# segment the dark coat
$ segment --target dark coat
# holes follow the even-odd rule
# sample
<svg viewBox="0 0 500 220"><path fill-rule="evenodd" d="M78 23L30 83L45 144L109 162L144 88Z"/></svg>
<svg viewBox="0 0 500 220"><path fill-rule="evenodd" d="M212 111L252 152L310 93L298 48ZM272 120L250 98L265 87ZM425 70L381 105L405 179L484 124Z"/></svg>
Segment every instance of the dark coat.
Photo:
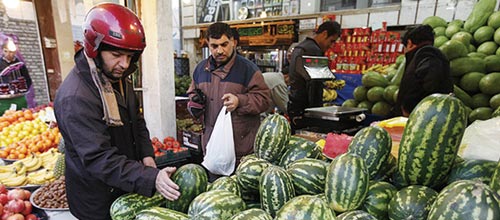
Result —
<svg viewBox="0 0 500 220"><path fill-rule="evenodd" d="M421 100L427 96L434 93L443 93L445 94L453 92L453 85L450 73L450 67L448 59L443 54L440 50L430 45L425 45L407 53L406 54L406 65L404 74L399 88L396 108L403 110L410 113Z"/></svg>
<svg viewBox="0 0 500 220"><path fill-rule="evenodd" d="M71 213L79 219L110 219L109 210L112 203L117 197L127 192L133 192L147 196L152 196L155 191L155 182L159 169L143 166L139 161L148 156L154 157L148 131L143 118L138 109L138 103L131 84L128 80L123 78L125 98L115 89L121 118L124 125L119 127L108 127L103 119L103 108L99 93L92 79L87 61L82 51L75 55L76 65L61 85L57 93L54 105L57 121L65 142L66 150L65 156L66 162L66 171L65 169L67 197Z"/></svg>
<svg viewBox="0 0 500 220"><path fill-rule="evenodd" d="M26 67L26 65L23 65L19 70L19 76L23 76L25 78L27 87L28 89L32 84L32 80ZM0 59L0 72L10 65L20 62L20 61L17 57L11 62L7 62L5 59L1 58ZM5 76L2 76L1 79L3 83L8 83L13 80L16 79L17 79L16 73L12 73Z"/></svg>
<svg viewBox="0 0 500 220"><path fill-rule="evenodd" d="M323 81L311 81L309 74L305 70L302 56L306 55L313 56L324 56L324 53L314 39L308 37L296 46L293 51L289 69L290 88L290 92L288 110L289 117L301 116L306 108L313 107L318 107L322 106L322 99Z"/></svg>

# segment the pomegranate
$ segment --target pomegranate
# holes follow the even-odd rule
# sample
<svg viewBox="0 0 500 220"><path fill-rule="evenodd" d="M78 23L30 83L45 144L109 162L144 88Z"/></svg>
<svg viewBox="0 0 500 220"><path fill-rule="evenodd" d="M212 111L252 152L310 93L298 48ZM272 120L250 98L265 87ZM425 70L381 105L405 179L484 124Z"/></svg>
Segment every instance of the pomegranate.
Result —
<svg viewBox="0 0 500 220"><path fill-rule="evenodd" d="M38 217L37 216L33 214L30 214L25 216L25 220L38 220Z"/></svg>
<svg viewBox="0 0 500 220"><path fill-rule="evenodd" d="M6 210L14 213L18 213L22 212L25 208L25 204L23 200L17 199L13 199L15 200L10 200L5 207Z"/></svg>
<svg viewBox="0 0 500 220"><path fill-rule="evenodd" d="M16 189L9 190L7 194L9 200L17 199L24 200L25 200L25 195L27 194L25 194L23 189L16 188Z"/></svg>
<svg viewBox="0 0 500 220"><path fill-rule="evenodd" d="M7 202L9 201L7 194L0 194L0 204L4 205L8 203Z"/></svg>
<svg viewBox="0 0 500 220"><path fill-rule="evenodd" d="M0 194L6 194L8 191L6 187L4 186L6 185L0 184Z"/></svg>
<svg viewBox="0 0 500 220"><path fill-rule="evenodd" d="M31 196L31 192L28 190L23 190L24 192L25 197L24 200L29 200Z"/></svg>
<svg viewBox="0 0 500 220"><path fill-rule="evenodd" d="M8 217L6 220L25 220L24 216L21 214L17 213L15 214L14 214Z"/></svg>
<svg viewBox="0 0 500 220"><path fill-rule="evenodd" d="M21 213L24 215L28 215L32 213L32 205L30 201L24 201L25 208L24 209Z"/></svg>

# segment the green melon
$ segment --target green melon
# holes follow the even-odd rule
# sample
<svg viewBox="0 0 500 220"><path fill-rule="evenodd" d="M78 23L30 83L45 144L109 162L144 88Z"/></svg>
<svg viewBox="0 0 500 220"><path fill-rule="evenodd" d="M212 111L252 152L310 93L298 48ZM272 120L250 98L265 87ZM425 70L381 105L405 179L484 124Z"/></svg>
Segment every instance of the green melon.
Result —
<svg viewBox="0 0 500 220"><path fill-rule="evenodd" d="M466 219L497 220L500 215L500 205L498 201L495 197L495 193L486 185L482 182L469 180L459 180L445 187L439 194L428 215L428 220Z"/></svg>
<svg viewBox="0 0 500 220"><path fill-rule="evenodd" d="M357 155L365 160L365 165L367 169L371 180L378 173L383 164L387 159L390 153L392 145L392 141L390 136L388 132L384 129L380 127L376 126L369 126L364 128L357 132L350 143L348 147L348 153Z"/></svg>
<svg viewBox="0 0 500 220"><path fill-rule="evenodd" d="M500 115L500 107L499 107L492 113L491 117L499 117Z"/></svg>
<svg viewBox="0 0 500 220"><path fill-rule="evenodd" d="M473 101L471 96L456 85L454 85L454 90L453 92L456 97L463 102L463 103L466 107L470 107L473 106Z"/></svg>
<svg viewBox="0 0 500 220"><path fill-rule="evenodd" d="M445 36L449 38L450 38L455 34L459 32L460 32L461 28L462 27L454 25L450 25L446 28L445 32Z"/></svg>
<svg viewBox="0 0 500 220"><path fill-rule="evenodd" d="M492 109L496 109L500 107L500 94L495 94L497 95L492 96L490 100L489 101L490 106Z"/></svg>
<svg viewBox="0 0 500 220"><path fill-rule="evenodd" d="M362 101L367 100L366 95L368 94L366 94L368 90L365 86L359 86L354 89L353 94L354 100L358 101L358 102Z"/></svg>
<svg viewBox="0 0 500 220"><path fill-rule="evenodd" d="M500 72L494 72L488 74L481 79L479 83L479 87L481 92L486 94L493 95L500 93Z"/></svg>
<svg viewBox="0 0 500 220"><path fill-rule="evenodd" d="M429 25L433 28L440 27L445 27L447 26L447 22L442 18L438 16L430 16L426 18L422 21L423 26L424 25Z"/></svg>
<svg viewBox="0 0 500 220"><path fill-rule="evenodd" d="M497 1L495 0L482 0L476 3L475 3L472 9L472 10L464 24L464 29L469 32L472 33L476 31L477 29L486 24L490 15L494 12Z"/></svg>
<svg viewBox="0 0 500 220"><path fill-rule="evenodd" d="M500 55L500 46L495 53L495 55Z"/></svg>
<svg viewBox="0 0 500 220"><path fill-rule="evenodd" d="M488 26L489 26L496 30L497 29L500 27L500 12L498 11L497 11L490 15L490 17L488 19L488 23L487 21Z"/></svg>
<svg viewBox="0 0 500 220"><path fill-rule="evenodd" d="M372 102L373 103L380 101L384 100L383 99L384 92L384 88L382 87L376 86L371 88L370 88L367 93L367 97L368 101Z"/></svg>
<svg viewBox="0 0 500 220"><path fill-rule="evenodd" d="M455 19L451 21L448 23L448 26L451 25L462 27L464 25L464 21L460 19Z"/></svg>
<svg viewBox="0 0 500 220"><path fill-rule="evenodd" d="M487 107L489 107L489 101L491 97L492 96L483 93L479 93L472 96L473 104L472 108Z"/></svg>
<svg viewBox="0 0 500 220"><path fill-rule="evenodd" d="M489 26L484 26L480 28L475 32L474 33L474 39L476 43L477 44L479 45L483 43L483 42L490 41L493 39L493 34L494 36L495 29Z"/></svg>
<svg viewBox="0 0 500 220"><path fill-rule="evenodd" d="M450 40L448 41L439 47L439 48L443 53L449 60L452 60L456 58L467 56L468 52L468 47L461 42L457 40Z"/></svg>
<svg viewBox="0 0 500 220"><path fill-rule="evenodd" d="M472 52L476 52L477 50L477 49L473 44L469 44L468 48L468 52L471 53Z"/></svg>
<svg viewBox="0 0 500 220"><path fill-rule="evenodd" d="M448 184L460 180L477 180L482 182L486 184L486 185L490 184L491 179L497 165L497 162L484 160L475 160L469 159L455 165L452 169L449 176L448 180Z"/></svg>
<svg viewBox="0 0 500 220"><path fill-rule="evenodd" d="M262 174L260 178L260 182L259 189L262 209L269 213L273 217L275 217L277 212L290 200L295 196L295 191L293 185L291 176L282 168L274 165L267 168Z"/></svg>
<svg viewBox="0 0 500 220"><path fill-rule="evenodd" d="M435 36L437 37L444 36L445 38L445 33L446 27L437 27L433 29L434 33Z"/></svg>
<svg viewBox="0 0 500 220"><path fill-rule="evenodd" d="M296 161L292 163L288 166L287 171L291 178L293 183L296 195L302 195L306 194L313 195L318 194L324 192L327 170L329 163L316 159L307 158L303 158Z"/></svg>
<svg viewBox="0 0 500 220"><path fill-rule="evenodd" d="M205 192L196 197L189 206L188 213L189 219L209 220L210 219L228 219L236 214L241 212L245 210L245 205L244 201L233 193L225 190L214 190Z"/></svg>
<svg viewBox="0 0 500 220"><path fill-rule="evenodd" d="M468 55L468 57L475 57L483 59L484 58L488 56L482 53L474 52L470 52Z"/></svg>
<svg viewBox="0 0 500 220"><path fill-rule="evenodd" d="M290 125L285 117L281 115L277 114L271 114L264 119L261 123L259 127L255 138L254 147L254 151L258 158L267 160L271 163L276 164L278 163L281 156L284 151L289 139L291 134L291 130Z"/></svg>
<svg viewBox="0 0 500 220"><path fill-rule="evenodd" d="M500 56L498 55L490 55L485 58L486 70L486 72L490 73L491 72L500 71Z"/></svg>
<svg viewBox="0 0 500 220"><path fill-rule="evenodd" d="M344 212L337 217L337 220L377 220L377 218L370 214L362 210L354 210L352 211Z"/></svg>
<svg viewBox="0 0 500 220"><path fill-rule="evenodd" d="M474 38L473 37L470 33L463 31L462 31L455 33L451 38L451 39L460 41L461 42L468 48L471 43L472 42Z"/></svg>
<svg viewBox="0 0 500 220"><path fill-rule="evenodd" d="M492 116L493 111L491 108L487 107L481 107L474 109L469 115L469 119L468 117L469 123L471 123L477 120L487 120L491 118Z"/></svg>
<svg viewBox="0 0 500 220"><path fill-rule="evenodd" d="M500 28L498 28L495 32L493 38L495 43L500 44Z"/></svg>
<svg viewBox="0 0 500 220"><path fill-rule="evenodd" d="M435 190L425 186L413 185L402 189L394 195L389 203L388 208L388 213L389 219L394 220L410 219L415 220L426 220L429 212L438 194Z"/></svg>
<svg viewBox="0 0 500 220"><path fill-rule="evenodd" d="M201 166L196 164L187 164L182 166L172 175L172 179L179 187L180 196L177 200L173 201L167 200L165 207L173 210L185 213L188 211L189 205L195 197L202 193L206 191L207 187L208 179L205 169Z"/></svg>
<svg viewBox="0 0 500 220"><path fill-rule="evenodd" d="M369 181L369 175L364 160L360 157L353 154L346 153L338 156L333 160L328 168L325 187L325 195L330 208L337 212L344 212L358 209L363 203L366 197L368 191Z"/></svg>
<svg viewBox="0 0 500 220"><path fill-rule="evenodd" d="M392 107L390 104L385 101L378 101L372 106L371 113L375 115L383 116L385 117L390 115L391 113Z"/></svg>
<svg viewBox="0 0 500 220"><path fill-rule="evenodd" d="M482 58L476 57L472 57L466 56L468 57L461 57L450 61L450 75L453 76L461 76L466 73L471 72L480 72L484 73L486 70L486 66L485 62Z"/></svg>
<svg viewBox="0 0 500 220"><path fill-rule="evenodd" d="M268 213L263 210L259 208L251 208L237 214L230 218L230 220L273 220L273 219Z"/></svg>
<svg viewBox="0 0 500 220"><path fill-rule="evenodd" d="M342 104L343 107L357 107L358 103L359 105L358 101L357 101L353 99L349 99L345 100Z"/></svg>
<svg viewBox="0 0 500 220"><path fill-rule="evenodd" d="M467 119L464 106L460 100L450 95L438 94L433 94L423 99L410 114L400 142L398 165L398 169L405 181L412 185L423 185L433 187L440 186L445 180L452 166L457 154L461 140L467 124Z"/></svg>
<svg viewBox="0 0 500 220"><path fill-rule="evenodd" d="M389 85L384 89L384 93L383 96L385 101L389 103L394 103L393 96L394 98L394 93L400 88L396 85Z"/></svg>
<svg viewBox="0 0 500 220"><path fill-rule="evenodd" d="M329 219L332 220L336 219L335 214L328 206L326 202L316 196L308 195L302 195L294 198L289 201L277 212L275 220L307 219L308 220L325 220Z"/></svg>
<svg viewBox="0 0 500 220"><path fill-rule="evenodd" d="M366 198L362 206L362 209L372 215L378 219L388 219L388 207L389 203L393 197L398 191L396 187L395 187L389 183L380 181L370 181L370 184Z"/></svg>
<svg viewBox="0 0 500 220"><path fill-rule="evenodd" d="M479 83L480 81L486 74L478 72L469 72L462 76L459 83L460 88L461 88L469 93L474 93L479 91Z"/></svg>
<svg viewBox="0 0 500 220"><path fill-rule="evenodd" d="M479 45L478 49L477 47L477 52L482 53L487 55L491 55L495 54L498 47L497 43L496 43L492 41L488 41Z"/></svg>
<svg viewBox="0 0 500 220"><path fill-rule="evenodd" d="M495 169L489 186L493 192L497 192L495 193L500 197L500 158L499 161L498 161ZM500 198L499 199L498 197L499 201L500 201Z"/></svg>
<svg viewBox="0 0 500 220"><path fill-rule="evenodd" d="M385 77L380 74L376 72L366 72L368 73L364 73L362 77L362 85L368 88L371 88L377 86L382 87L386 87L389 83L389 82Z"/></svg>
<svg viewBox="0 0 500 220"><path fill-rule="evenodd" d="M445 36L437 36L434 40L434 46L438 48L440 47L450 39Z"/></svg>
<svg viewBox="0 0 500 220"><path fill-rule="evenodd" d="M371 112L371 108L373 107L373 104L367 100L360 102L357 106L358 108L362 108L368 110L366 111Z"/></svg>

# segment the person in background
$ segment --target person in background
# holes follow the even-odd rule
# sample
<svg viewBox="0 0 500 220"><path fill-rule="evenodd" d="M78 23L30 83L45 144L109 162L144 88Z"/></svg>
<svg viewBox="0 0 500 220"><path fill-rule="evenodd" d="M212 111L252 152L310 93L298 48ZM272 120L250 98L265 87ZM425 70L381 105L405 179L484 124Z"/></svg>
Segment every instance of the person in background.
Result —
<svg viewBox="0 0 500 220"><path fill-rule="evenodd" d="M322 106L322 96L316 97L309 93L317 93L313 91L324 89L323 88L322 82L312 81L309 75L305 69L302 56L325 56L324 53L334 44L341 34L341 27L339 23L334 21L326 21L319 26L313 37L308 37L297 45L294 49L290 61L290 67L289 71L290 83L290 93L288 107L288 114L291 121L292 133L305 126L300 122L306 108Z"/></svg>
<svg viewBox="0 0 500 220"><path fill-rule="evenodd" d="M26 97L27 107L32 108L36 107L36 103L34 99L35 97L34 90L32 86L32 80L30 76L29 72L25 64L21 64L20 68L16 68L12 71L6 72L0 76L1 78L0 83L8 83L13 80L17 80L19 77L23 77L26 83L27 92L25 96ZM0 72L3 72L7 67L23 62L16 56L17 50L17 45L15 45L14 40L10 38L6 38L8 39L2 45L3 51L2 59L0 61Z"/></svg>
<svg viewBox="0 0 500 220"><path fill-rule="evenodd" d="M434 35L432 27L428 25L420 25L408 31L403 35L403 43L405 47L406 67L401 81L396 104L396 110L400 110L403 116L408 117L411 112L420 101L427 96L434 93L449 93L453 92L453 85L450 73L450 67L449 62L445 55L437 48L433 46L434 39Z"/></svg>
<svg viewBox="0 0 500 220"><path fill-rule="evenodd" d="M275 112L283 114L287 112L288 96L288 87L285 81L284 74L277 72L266 72L262 74L264 78L265 83L269 88L271 92L271 97L272 103L266 113L271 113Z"/></svg>
<svg viewBox="0 0 500 220"><path fill-rule="evenodd" d="M75 54L75 65L58 90L54 105L56 118L66 147L65 156L66 167L65 171L67 200L72 214L79 219L110 219L110 206L116 198L128 192L136 193L149 197L158 192L169 200L176 200L180 194L177 185L169 178L176 168L168 167L161 169L156 168L153 151L148 131L130 80L127 77L138 69L135 64L146 46L145 35L141 22L135 14L127 8L113 3L104 3L94 6L87 14L84 21L84 48Z"/></svg>
<svg viewBox="0 0 500 220"><path fill-rule="evenodd" d="M254 141L260 122L260 113L264 112L268 110L271 102L270 95L270 91L266 84L259 68L252 62L236 53L233 32L228 24L218 22L209 26L206 33L206 41L212 55L201 61L196 67L193 73L193 78L188 93L191 99L188 103L188 111L193 112L199 109L192 104L203 105L204 112L192 116L203 117L204 130L202 138L202 147L204 155L218 115L222 107L226 106L228 111L232 112L231 116L233 128L233 134L236 158L237 165L241 157L252 153ZM219 176L209 173L209 177L211 182ZM200 94L207 98L199 98ZM206 100L200 103L199 100Z"/></svg>

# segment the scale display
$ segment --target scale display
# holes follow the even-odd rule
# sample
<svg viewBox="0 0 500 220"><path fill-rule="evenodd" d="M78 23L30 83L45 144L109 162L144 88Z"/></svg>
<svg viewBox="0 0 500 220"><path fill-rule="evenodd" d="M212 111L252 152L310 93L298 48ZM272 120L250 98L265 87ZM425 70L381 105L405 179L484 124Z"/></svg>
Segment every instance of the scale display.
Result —
<svg viewBox="0 0 500 220"><path fill-rule="evenodd" d="M329 67L329 61L327 57L319 56L302 56L304 67L307 72L311 78L312 79L335 79L334 75L331 71Z"/></svg>

